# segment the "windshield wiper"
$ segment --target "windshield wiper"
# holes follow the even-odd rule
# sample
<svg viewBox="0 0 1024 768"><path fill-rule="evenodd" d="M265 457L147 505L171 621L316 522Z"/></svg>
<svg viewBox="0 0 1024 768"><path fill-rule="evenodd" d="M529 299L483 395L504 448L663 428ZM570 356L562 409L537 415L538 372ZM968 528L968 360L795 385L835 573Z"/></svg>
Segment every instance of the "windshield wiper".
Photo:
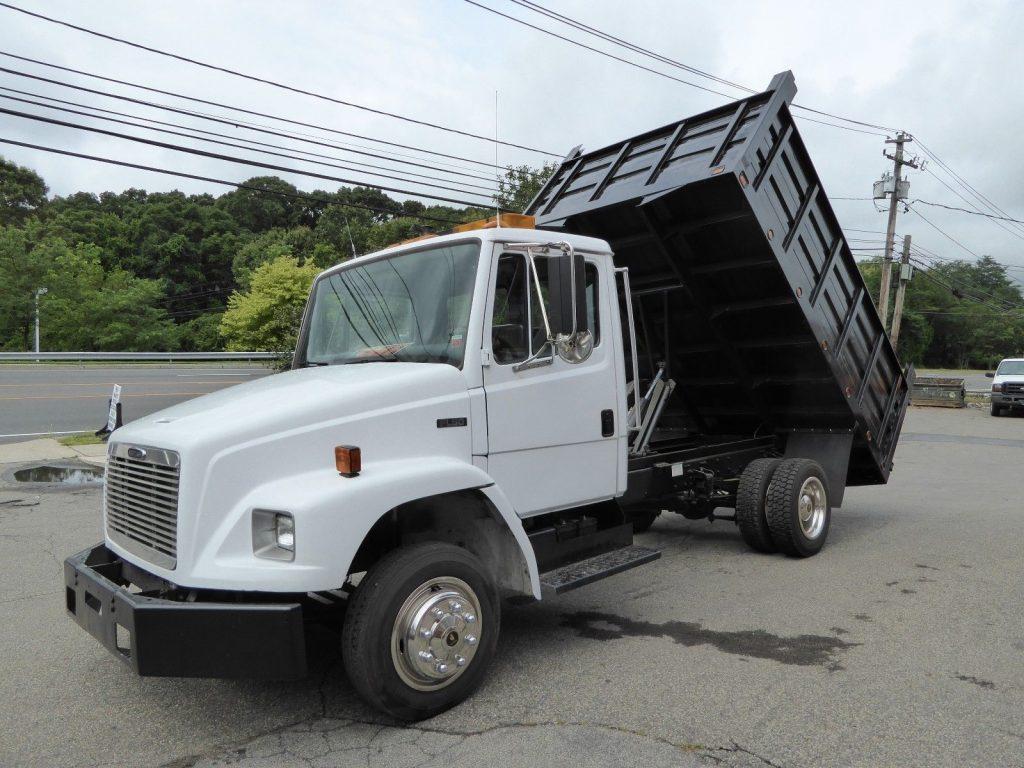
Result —
<svg viewBox="0 0 1024 768"><path fill-rule="evenodd" d="M341 364L347 365L380 362L400 362L399 358L394 356L382 356L360 358L347 361Z"/></svg>

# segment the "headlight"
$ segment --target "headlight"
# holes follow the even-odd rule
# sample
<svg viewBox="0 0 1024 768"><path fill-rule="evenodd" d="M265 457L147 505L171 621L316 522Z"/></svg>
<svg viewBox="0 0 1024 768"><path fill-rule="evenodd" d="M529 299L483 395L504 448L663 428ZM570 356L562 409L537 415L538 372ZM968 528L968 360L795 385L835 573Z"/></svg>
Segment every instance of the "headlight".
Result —
<svg viewBox="0 0 1024 768"><path fill-rule="evenodd" d="M255 509L252 512L252 529L253 551L256 556L274 560L293 561L295 554L295 530L293 517L290 513Z"/></svg>
<svg viewBox="0 0 1024 768"><path fill-rule="evenodd" d="M994 392L1002 392L1003 388L1003 384L1001 383L993 383L991 391Z"/></svg>

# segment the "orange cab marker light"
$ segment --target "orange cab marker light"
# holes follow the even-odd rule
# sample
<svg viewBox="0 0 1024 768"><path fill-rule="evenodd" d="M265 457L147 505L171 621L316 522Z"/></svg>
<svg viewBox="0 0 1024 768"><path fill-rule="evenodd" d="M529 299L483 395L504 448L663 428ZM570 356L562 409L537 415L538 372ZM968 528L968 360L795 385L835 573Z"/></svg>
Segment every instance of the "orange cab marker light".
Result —
<svg viewBox="0 0 1024 768"><path fill-rule="evenodd" d="M535 229L535 217L523 214L509 213L500 213L500 226L508 228L514 228ZM482 229L498 228L499 224L499 217L495 216L488 219L483 219L456 226L451 230L455 233L459 233Z"/></svg>
<svg viewBox="0 0 1024 768"><path fill-rule="evenodd" d="M335 456L337 472L345 477L354 477L360 474L361 468L361 452L359 447L353 446L342 445L335 447Z"/></svg>

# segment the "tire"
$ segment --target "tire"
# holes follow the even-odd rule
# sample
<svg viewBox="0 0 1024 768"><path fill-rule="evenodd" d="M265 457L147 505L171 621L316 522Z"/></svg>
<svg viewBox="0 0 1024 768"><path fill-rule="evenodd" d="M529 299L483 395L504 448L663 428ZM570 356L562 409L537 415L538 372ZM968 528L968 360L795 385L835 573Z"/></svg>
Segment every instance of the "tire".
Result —
<svg viewBox="0 0 1024 768"><path fill-rule="evenodd" d="M649 530L653 523L661 514L660 510L653 512L647 512L627 513L627 519L632 522L634 534L644 533Z"/></svg>
<svg viewBox="0 0 1024 768"><path fill-rule="evenodd" d="M1002 416L1003 410L1000 406L993 404L991 407L991 415L994 417L998 417Z"/></svg>
<svg viewBox="0 0 1024 768"><path fill-rule="evenodd" d="M399 720L419 720L435 716L467 698L482 681L496 648L500 625L500 603L497 589L478 558L460 547L443 543L423 543L390 551L368 571L349 603L342 631L342 657L347 674L356 691L368 704ZM435 654L432 661L423 659L421 653ZM434 629L429 640L420 632Z"/></svg>
<svg viewBox="0 0 1024 768"><path fill-rule="evenodd" d="M824 544L830 527L831 512L828 479L820 465L809 459L786 459L781 462L776 469L767 493L766 516L772 539L779 550L788 555L796 557L809 557L820 551Z"/></svg>
<svg viewBox="0 0 1024 768"><path fill-rule="evenodd" d="M775 552L777 548L772 537L766 517L766 497L773 474L782 460L775 458L760 458L749 463L742 473L738 484L735 510L737 524L744 541L754 550L765 553Z"/></svg>

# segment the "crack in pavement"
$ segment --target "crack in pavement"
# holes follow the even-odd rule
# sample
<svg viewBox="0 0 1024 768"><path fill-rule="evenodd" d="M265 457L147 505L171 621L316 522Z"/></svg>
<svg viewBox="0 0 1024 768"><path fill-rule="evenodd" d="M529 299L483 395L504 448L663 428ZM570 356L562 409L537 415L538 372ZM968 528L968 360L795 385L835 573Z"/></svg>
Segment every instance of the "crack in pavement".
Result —
<svg viewBox="0 0 1024 768"><path fill-rule="evenodd" d="M772 768L784 768L779 764L733 741L728 747L675 741L637 729L607 723L558 719L515 722L501 722L477 729L464 729L428 726L420 724L391 724L383 722L350 718L334 719L321 716L314 716L267 731L233 747L218 746L204 752L164 764L162 768L192 768L201 764L211 766L264 760L275 756L286 755L311 766L317 765L313 761L346 752L364 752L367 766L372 765L374 755L399 746L415 748L423 758L406 764L412 768L441 757L471 738L484 736L506 730L549 728L590 728L641 739L692 755L712 758L721 763L714 753L730 753L747 755ZM351 728L373 728L372 732L364 735L365 743L331 748L331 741L337 739L337 735ZM288 738L303 740L301 735L316 732L324 742L312 754L307 740L306 748L298 748L284 741ZM455 741L435 745L439 749L432 749L421 744L423 736L446 736ZM400 734L417 734L413 739L393 739ZM391 741L383 745L379 742L383 736L391 737Z"/></svg>

